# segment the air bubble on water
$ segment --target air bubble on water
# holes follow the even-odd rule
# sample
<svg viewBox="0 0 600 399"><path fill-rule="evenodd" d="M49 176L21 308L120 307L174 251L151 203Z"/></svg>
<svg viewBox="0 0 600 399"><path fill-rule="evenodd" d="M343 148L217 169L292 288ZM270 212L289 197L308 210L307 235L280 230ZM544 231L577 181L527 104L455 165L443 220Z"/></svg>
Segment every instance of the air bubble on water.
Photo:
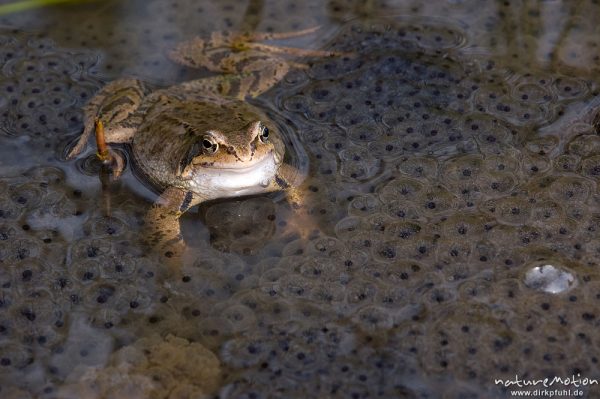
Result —
<svg viewBox="0 0 600 399"><path fill-rule="evenodd" d="M525 273L525 285L529 288L553 294L558 294L568 291L577 286L577 279L574 274L565 269L549 264L543 264L541 265L532 267Z"/></svg>

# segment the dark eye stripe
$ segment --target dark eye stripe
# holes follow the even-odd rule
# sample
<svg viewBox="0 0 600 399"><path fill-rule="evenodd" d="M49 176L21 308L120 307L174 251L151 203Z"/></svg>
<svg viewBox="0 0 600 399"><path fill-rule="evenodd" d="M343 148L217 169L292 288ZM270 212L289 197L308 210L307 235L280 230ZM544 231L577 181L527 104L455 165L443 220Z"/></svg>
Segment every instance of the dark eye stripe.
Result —
<svg viewBox="0 0 600 399"><path fill-rule="evenodd" d="M187 152L186 156L182 158L180 165L180 172L182 172L192 161L194 157L198 156L201 152L200 144L196 142L192 146L188 152Z"/></svg>

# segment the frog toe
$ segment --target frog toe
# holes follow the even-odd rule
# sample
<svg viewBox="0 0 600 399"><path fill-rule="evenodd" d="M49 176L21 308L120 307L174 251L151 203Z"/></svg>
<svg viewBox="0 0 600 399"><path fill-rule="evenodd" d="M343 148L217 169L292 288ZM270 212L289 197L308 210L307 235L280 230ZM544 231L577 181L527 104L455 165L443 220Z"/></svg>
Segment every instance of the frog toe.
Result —
<svg viewBox="0 0 600 399"><path fill-rule="evenodd" d="M94 129L94 121L87 121L83 133L79 137L77 141L73 147L69 150L66 156L66 159L69 160L73 159L79 155L83 151L86 146L89 139Z"/></svg>

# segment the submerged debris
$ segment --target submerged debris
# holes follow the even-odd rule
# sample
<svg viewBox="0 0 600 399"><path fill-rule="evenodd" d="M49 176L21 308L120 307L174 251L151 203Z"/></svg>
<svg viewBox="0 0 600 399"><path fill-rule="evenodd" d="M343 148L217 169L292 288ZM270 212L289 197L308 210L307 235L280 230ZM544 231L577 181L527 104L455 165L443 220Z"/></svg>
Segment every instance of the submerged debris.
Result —
<svg viewBox="0 0 600 399"><path fill-rule="evenodd" d="M168 334L164 339L156 335L152 335L140 339L133 344L122 348L112 354L107 363L99 366L77 369L67 377L66 383L58 392L62 396L105 398L112 397L145 398L204 398L218 387L221 372L218 358L213 353L197 343L191 343L184 339Z"/></svg>

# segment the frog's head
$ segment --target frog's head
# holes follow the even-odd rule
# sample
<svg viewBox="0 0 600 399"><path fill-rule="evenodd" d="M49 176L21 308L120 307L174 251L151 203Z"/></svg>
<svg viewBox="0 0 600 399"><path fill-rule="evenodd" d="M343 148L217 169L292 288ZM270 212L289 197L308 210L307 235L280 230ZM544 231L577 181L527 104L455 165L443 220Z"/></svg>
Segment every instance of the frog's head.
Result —
<svg viewBox="0 0 600 399"><path fill-rule="evenodd" d="M284 150L282 142L276 129L270 121L257 115L243 115L238 114L236 118L230 115L226 126L219 128L215 126L200 131L194 128L193 138L184 149L179 160L179 170L181 179L188 181L193 185L220 189L220 195L240 195L257 192L275 178L277 171L283 160Z"/></svg>
<svg viewBox="0 0 600 399"><path fill-rule="evenodd" d="M236 131L208 130L202 135L197 135L187 152L181 160L181 175L184 179L195 168L229 169L245 169L261 163L266 158L272 158L275 162L280 163L279 154L274 145L274 132L261 121L253 121L240 130Z"/></svg>

